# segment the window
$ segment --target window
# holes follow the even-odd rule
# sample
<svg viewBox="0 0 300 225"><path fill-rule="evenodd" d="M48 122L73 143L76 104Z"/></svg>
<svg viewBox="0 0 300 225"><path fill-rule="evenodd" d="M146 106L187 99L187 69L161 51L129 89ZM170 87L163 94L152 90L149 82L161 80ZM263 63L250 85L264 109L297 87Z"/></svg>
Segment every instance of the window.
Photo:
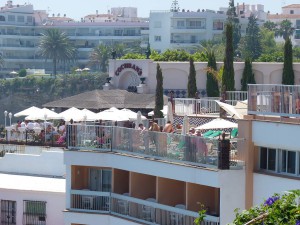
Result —
<svg viewBox="0 0 300 225"><path fill-rule="evenodd" d="M1 15L0 17L0 21L5 21L5 17Z"/></svg>
<svg viewBox="0 0 300 225"><path fill-rule="evenodd" d="M260 152L260 169L268 170L272 171L275 171L276 169L276 149L267 148L261 147Z"/></svg>
<svg viewBox="0 0 300 225"><path fill-rule="evenodd" d="M14 201L5 200L1 200L1 224L10 225L15 225L16 223L16 202Z"/></svg>
<svg viewBox="0 0 300 225"><path fill-rule="evenodd" d="M284 150L282 150L281 153L281 172L295 174L296 172L296 152Z"/></svg>
<svg viewBox="0 0 300 225"><path fill-rule="evenodd" d="M223 22L219 20L217 20L213 22L213 30L223 30Z"/></svg>
<svg viewBox="0 0 300 225"><path fill-rule="evenodd" d="M15 16L13 15L8 15L8 21L10 22L14 22L15 20Z"/></svg>
<svg viewBox="0 0 300 225"><path fill-rule="evenodd" d="M18 16L17 18L17 22L24 22L25 21L24 16Z"/></svg>
<svg viewBox="0 0 300 225"><path fill-rule="evenodd" d="M204 22L203 21L195 20L194 21L190 21L188 22L190 30L191 29L203 29L204 27Z"/></svg>
<svg viewBox="0 0 300 225"><path fill-rule="evenodd" d="M121 30L115 30L114 33L115 36L122 36L123 32L123 30L119 29Z"/></svg>
<svg viewBox="0 0 300 225"><path fill-rule="evenodd" d="M109 169L96 169L92 168L91 170L90 168L90 190L94 191L111 192L111 170Z"/></svg>
<svg viewBox="0 0 300 225"><path fill-rule="evenodd" d="M157 42L161 42L161 36L154 36L154 41Z"/></svg>
<svg viewBox="0 0 300 225"><path fill-rule="evenodd" d="M177 21L177 28L184 28L185 24L184 26L184 21Z"/></svg>
<svg viewBox="0 0 300 225"><path fill-rule="evenodd" d="M32 23L33 21L33 17L31 16L27 16L27 21L28 23Z"/></svg>
<svg viewBox="0 0 300 225"><path fill-rule="evenodd" d="M290 14L294 14L294 10L290 10Z"/></svg>
<svg viewBox="0 0 300 225"><path fill-rule="evenodd" d="M23 221L23 225L46 225L46 202L42 201L31 201L25 200L24 203Z"/></svg>

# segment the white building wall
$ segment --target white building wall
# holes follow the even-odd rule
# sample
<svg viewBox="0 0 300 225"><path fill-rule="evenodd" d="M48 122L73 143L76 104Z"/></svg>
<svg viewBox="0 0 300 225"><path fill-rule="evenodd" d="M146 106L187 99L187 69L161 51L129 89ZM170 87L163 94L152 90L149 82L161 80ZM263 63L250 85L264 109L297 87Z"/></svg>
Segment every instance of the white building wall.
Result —
<svg viewBox="0 0 300 225"><path fill-rule="evenodd" d="M16 208L17 206L16 215L16 224L19 225L23 224L22 220L23 218L23 200L39 201L43 201L47 202L46 205L46 224L53 225L64 225L63 212L65 208L65 193L44 192L32 191L14 190L4 189L0 189L0 200L5 200L16 201Z"/></svg>
<svg viewBox="0 0 300 225"><path fill-rule="evenodd" d="M271 197L276 193L282 193L285 191L299 189L300 185L300 180L291 178L284 178L276 176L267 175L255 173L254 175L254 179L253 186L254 184L253 193L253 204L255 205L263 203L265 199Z"/></svg>
<svg viewBox="0 0 300 225"><path fill-rule="evenodd" d="M131 69L124 70L117 76L115 76L115 72L120 65L129 62L142 68L143 72L141 76L147 78L145 82L150 93L155 93L156 85L156 68L158 63L161 67L164 79L164 84L163 82L164 89L187 89L187 79L189 72L189 62L156 62L149 60L109 60L109 75L114 82L113 85L114 88L120 88L121 86L120 79L127 80L121 76L131 73L137 73ZM281 84L283 68L283 63L254 62L252 66L253 71L257 84ZM197 79L197 85L198 89L206 89L206 74L207 62L194 62ZM235 90L241 90L241 80L244 67L244 62L234 62L235 80ZM300 85L300 63L294 63L293 67L295 75L295 84ZM216 67L220 68L223 64L222 62L218 62Z"/></svg>
<svg viewBox="0 0 300 225"><path fill-rule="evenodd" d="M219 172L220 192L220 225L232 223L235 217L234 209L238 208L243 209L245 208L245 170L224 170Z"/></svg>
<svg viewBox="0 0 300 225"><path fill-rule="evenodd" d="M152 11L150 12L149 25L149 42L152 49L160 51L164 51L169 48L167 47L170 45L170 41L171 17L172 13L170 12L158 12ZM155 36L159 36L161 37L161 41L157 41L155 40Z"/></svg>
<svg viewBox="0 0 300 225"><path fill-rule="evenodd" d="M272 122L253 121L252 130L252 140L256 146L268 147L273 148L280 148L288 150L296 150L300 151L299 138L300 129L300 125L296 124L289 124L277 122L270 123Z"/></svg>
<svg viewBox="0 0 300 225"><path fill-rule="evenodd" d="M220 219L222 225L232 222L235 216L234 209L238 208L245 209L245 170L221 170L198 168L189 166L179 165L135 157L125 156L109 153L76 152L71 152L65 151L65 160L68 170L68 174L71 174L71 165L76 165L102 167L110 167L160 177L198 184L220 188ZM69 196L68 189L71 188L71 179L67 178L66 182L67 190L67 196ZM66 213L65 220L69 217ZM68 199L66 204L70 204ZM81 220L73 220L77 222ZM68 221L67 225L72 221Z"/></svg>
<svg viewBox="0 0 300 225"><path fill-rule="evenodd" d="M64 212L64 217L65 225L70 225L73 223L79 224L97 225L101 224L106 225L138 225L141 223L137 223L127 220L112 216L108 215L94 214L88 214L69 212Z"/></svg>
<svg viewBox="0 0 300 225"><path fill-rule="evenodd" d="M22 154L6 153L4 157L0 157L0 172L5 172L23 174L35 174L49 176L65 176L66 172L65 166L63 162L63 150L53 151L48 151L44 151L40 154Z"/></svg>

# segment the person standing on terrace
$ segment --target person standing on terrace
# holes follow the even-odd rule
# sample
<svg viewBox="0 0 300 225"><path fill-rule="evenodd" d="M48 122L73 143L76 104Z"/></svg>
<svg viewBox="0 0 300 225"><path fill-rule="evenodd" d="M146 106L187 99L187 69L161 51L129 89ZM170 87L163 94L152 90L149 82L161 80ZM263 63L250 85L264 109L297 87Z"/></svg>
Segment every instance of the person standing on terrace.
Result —
<svg viewBox="0 0 300 225"><path fill-rule="evenodd" d="M171 121L167 121L167 122L164 127L162 131L163 132L171 133L174 132L174 129L172 124Z"/></svg>

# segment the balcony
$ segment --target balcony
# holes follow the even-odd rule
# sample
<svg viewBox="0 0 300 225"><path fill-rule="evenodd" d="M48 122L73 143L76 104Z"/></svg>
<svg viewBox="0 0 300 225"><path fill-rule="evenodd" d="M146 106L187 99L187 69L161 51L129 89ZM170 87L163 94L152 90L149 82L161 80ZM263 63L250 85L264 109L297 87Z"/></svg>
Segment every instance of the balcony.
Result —
<svg viewBox="0 0 300 225"><path fill-rule="evenodd" d="M71 190L71 200L70 211L73 211L90 213L111 214L119 217L128 219L147 224L156 224L167 225L171 224L182 225L193 225L195 220L198 216L197 212L186 210L186 206L182 204L175 205L174 207L158 203L154 198L149 198L145 200L123 195L107 192L102 192L79 190ZM219 225L219 216L206 215L205 220L203 224L208 225Z"/></svg>
<svg viewBox="0 0 300 225"><path fill-rule="evenodd" d="M143 131L135 129L120 127L101 126L89 125L69 125L68 129L67 144L69 149L86 150L108 152L117 152L134 155L142 156L146 158L153 158L169 162L179 162L188 164L215 168L219 168L219 160L220 152L218 149L219 139L209 138L204 138L197 136L193 136L171 133L148 131ZM237 145L238 139L231 139L229 159L230 168L240 169L243 167L244 161L244 157L243 153L237 150Z"/></svg>
<svg viewBox="0 0 300 225"><path fill-rule="evenodd" d="M300 85L255 85L250 84L248 94L249 97L248 102L248 114L253 115L257 115L285 117L300 117Z"/></svg>

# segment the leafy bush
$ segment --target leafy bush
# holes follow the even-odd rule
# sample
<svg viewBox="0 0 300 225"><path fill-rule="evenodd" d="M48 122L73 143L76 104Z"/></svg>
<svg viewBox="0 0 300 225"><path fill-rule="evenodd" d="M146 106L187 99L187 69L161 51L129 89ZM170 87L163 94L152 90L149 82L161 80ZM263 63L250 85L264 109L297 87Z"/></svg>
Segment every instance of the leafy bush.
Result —
<svg viewBox="0 0 300 225"><path fill-rule="evenodd" d="M18 72L19 76L20 77L24 77L28 74L27 73L26 69L22 69Z"/></svg>
<svg viewBox="0 0 300 225"><path fill-rule="evenodd" d="M239 209L235 210L236 214L236 217L232 224L233 225L263 225L300 225L300 190L290 191L285 193L281 195L277 194L267 199L265 202L258 206L253 207L248 210L244 210L239 213Z"/></svg>

